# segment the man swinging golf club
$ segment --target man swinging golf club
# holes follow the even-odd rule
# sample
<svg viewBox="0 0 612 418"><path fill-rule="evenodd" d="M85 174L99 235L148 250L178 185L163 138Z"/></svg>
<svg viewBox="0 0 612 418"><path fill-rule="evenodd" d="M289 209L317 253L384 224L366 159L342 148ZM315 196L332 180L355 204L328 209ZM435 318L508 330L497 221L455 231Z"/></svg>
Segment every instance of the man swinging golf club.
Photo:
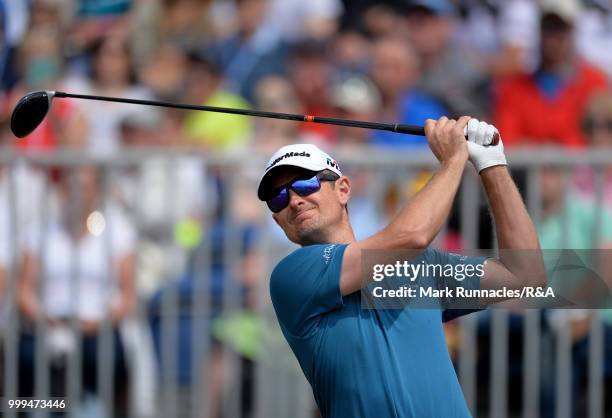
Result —
<svg viewBox="0 0 612 418"><path fill-rule="evenodd" d="M370 284L362 272L363 250L421 249L424 262L451 265L472 265L485 273L471 287L482 289L520 288L524 286L544 286L545 282L538 241L534 227L515 185L508 172L502 143L490 145L497 130L491 125L466 117L454 120L443 117L436 121L427 120L425 130L429 146L441 165L424 187L406 203L387 227L367 239L356 241L346 208L351 195L351 181L340 172L338 163L314 145L300 144L285 146L272 156L259 185L258 197L267 203L277 224L282 228L289 240L302 246L280 262L271 274L270 288L272 301L282 330L312 388L323 418L357 417L382 418L466 417L470 416L445 344L442 323L466 312L458 310L430 309L362 309L360 290ZM528 250L525 257L520 256L521 251L503 252L495 259L462 256L437 251L427 248L446 221L468 158L479 172L494 219L499 249ZM493 302L487 298L479 298L481 306Z"/></svg>

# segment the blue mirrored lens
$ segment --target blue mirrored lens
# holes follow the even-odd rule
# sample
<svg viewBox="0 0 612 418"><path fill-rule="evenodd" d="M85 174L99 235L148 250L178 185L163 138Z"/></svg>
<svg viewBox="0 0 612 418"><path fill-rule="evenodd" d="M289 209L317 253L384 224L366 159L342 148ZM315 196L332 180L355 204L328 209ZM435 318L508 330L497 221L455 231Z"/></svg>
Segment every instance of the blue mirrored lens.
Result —
<svg viewBox="0 0 612 418"><path fill-rule="evenodd" d="M283 188L276 196L271 199L267 201L268 206L272 212L279 212L287 206L289 201L289 197L287 189Z"/></svg>
<svg viewBox="0 0 612 418"><path fill-rule="evenodd" d="M311 178L303 180L297 180L280 190L278 194L266 202L271 211L276 213L279 212L289 205L289 198L288 187L300 196L305 197L320 190L321 185L319 179L315 176Z"/></svg>
<svg viewBox="0 0 612 418"><path fill-rule="evenodd" d="M291 185L291 189L295 191L299 196L304 197L316 192L320 189L320 183L318 178L315 176L311 178L306 180L297 180Z"/></svg>

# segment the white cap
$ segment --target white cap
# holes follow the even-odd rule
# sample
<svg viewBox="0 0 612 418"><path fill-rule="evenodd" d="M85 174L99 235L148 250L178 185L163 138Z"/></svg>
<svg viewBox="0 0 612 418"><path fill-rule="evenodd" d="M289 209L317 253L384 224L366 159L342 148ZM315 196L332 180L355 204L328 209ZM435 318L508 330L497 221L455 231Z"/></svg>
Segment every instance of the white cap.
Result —
<svg viewBox="0 0 612 418"><path fill-rule="evenodd" d="M571 24L579 17L583 9L580 0L540 0L540 4L542 15L553 14L559 17L567 23Z"/></svg>
<svg viewBox="0 0 612 418"><path fill-rule="evenodd" d="M380 108L381 99L379 91L373 83L364 78L352 76L333 87L331 96L333 104L338 107L342 108L354 113L361 113L366 114L371 113Z"/></svg>
<svg viewBox="0 0 612 418"><path fill-rule="evenodd" d="M268 163L259 184L258 191L258 198L261 200L266 200L265 194L270 185L269 183L272 178L272 172L279 167L286 166L293 166L302 168L310 171L317 172L325 170L329 170L341 176L342 176L338 163L326 153L316 146L312 144L291 144L283 147L273 154Z"/></svg>

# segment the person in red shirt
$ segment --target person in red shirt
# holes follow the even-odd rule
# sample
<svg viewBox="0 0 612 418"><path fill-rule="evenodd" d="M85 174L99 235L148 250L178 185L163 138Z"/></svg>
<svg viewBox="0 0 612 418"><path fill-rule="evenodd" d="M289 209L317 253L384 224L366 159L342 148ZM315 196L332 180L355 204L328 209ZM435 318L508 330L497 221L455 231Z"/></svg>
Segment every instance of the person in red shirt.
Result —
<svg viewBox="0 0 612 418"><path fill-rule="evenodd" d="M15 105L19 99L29 92L39 90L63 90L64 70L64 58L62 54L63 36L57 31L46 28L34 28L27 32L19 48L18 55L19 80L13 88L0 97L0 119L8 121ZM82 143L89 127L79 106L72 99L55 101L48 114L39 126L30 134L15 143L16 148L21 151L30 152L51 152L62 146L69 146Z"/></svg>
<svg viewBox="0 0 612 418"><path fill-rule="evenodd" d="M542 5L540 51L540 65L535 72L528 74L519 74L498 80L494 102L494 119L506 146L515 146L553 144L580 147L586 143L580 128L581 116L587 101L593 92L607 88L607 80L605 74L600 70L580 59L576 53L573 36L574 20L580 13L580 7L577 2L573 7L561 7L558 2L546 1Z"/></svg>

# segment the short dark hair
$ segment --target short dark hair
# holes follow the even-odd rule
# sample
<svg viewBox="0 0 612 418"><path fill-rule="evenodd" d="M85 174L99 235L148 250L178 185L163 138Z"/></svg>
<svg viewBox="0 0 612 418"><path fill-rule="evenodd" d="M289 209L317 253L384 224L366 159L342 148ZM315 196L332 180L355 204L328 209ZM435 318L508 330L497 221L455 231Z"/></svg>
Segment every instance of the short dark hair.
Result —
<svg viewBox="0 0 612 418"><path fill-rule="evenodd" d="M330 170L326 169L319 172L330 178L331 178L335 179L331 182L332 189L333 188L335 187L335 180L337 180L341 177L338 174Z"/></svg>
<svg viewBox="0 0 612 418"><path fill-rule="evenodd" d="M320 172L324 174L327 176L333 177L336 180L340 179L340 176L336 173L330 170L327 169ZM332 189L335 189L335 181L332 181L331 184ZM344 207L348 215L348 204L345 204Z"/></svg>

